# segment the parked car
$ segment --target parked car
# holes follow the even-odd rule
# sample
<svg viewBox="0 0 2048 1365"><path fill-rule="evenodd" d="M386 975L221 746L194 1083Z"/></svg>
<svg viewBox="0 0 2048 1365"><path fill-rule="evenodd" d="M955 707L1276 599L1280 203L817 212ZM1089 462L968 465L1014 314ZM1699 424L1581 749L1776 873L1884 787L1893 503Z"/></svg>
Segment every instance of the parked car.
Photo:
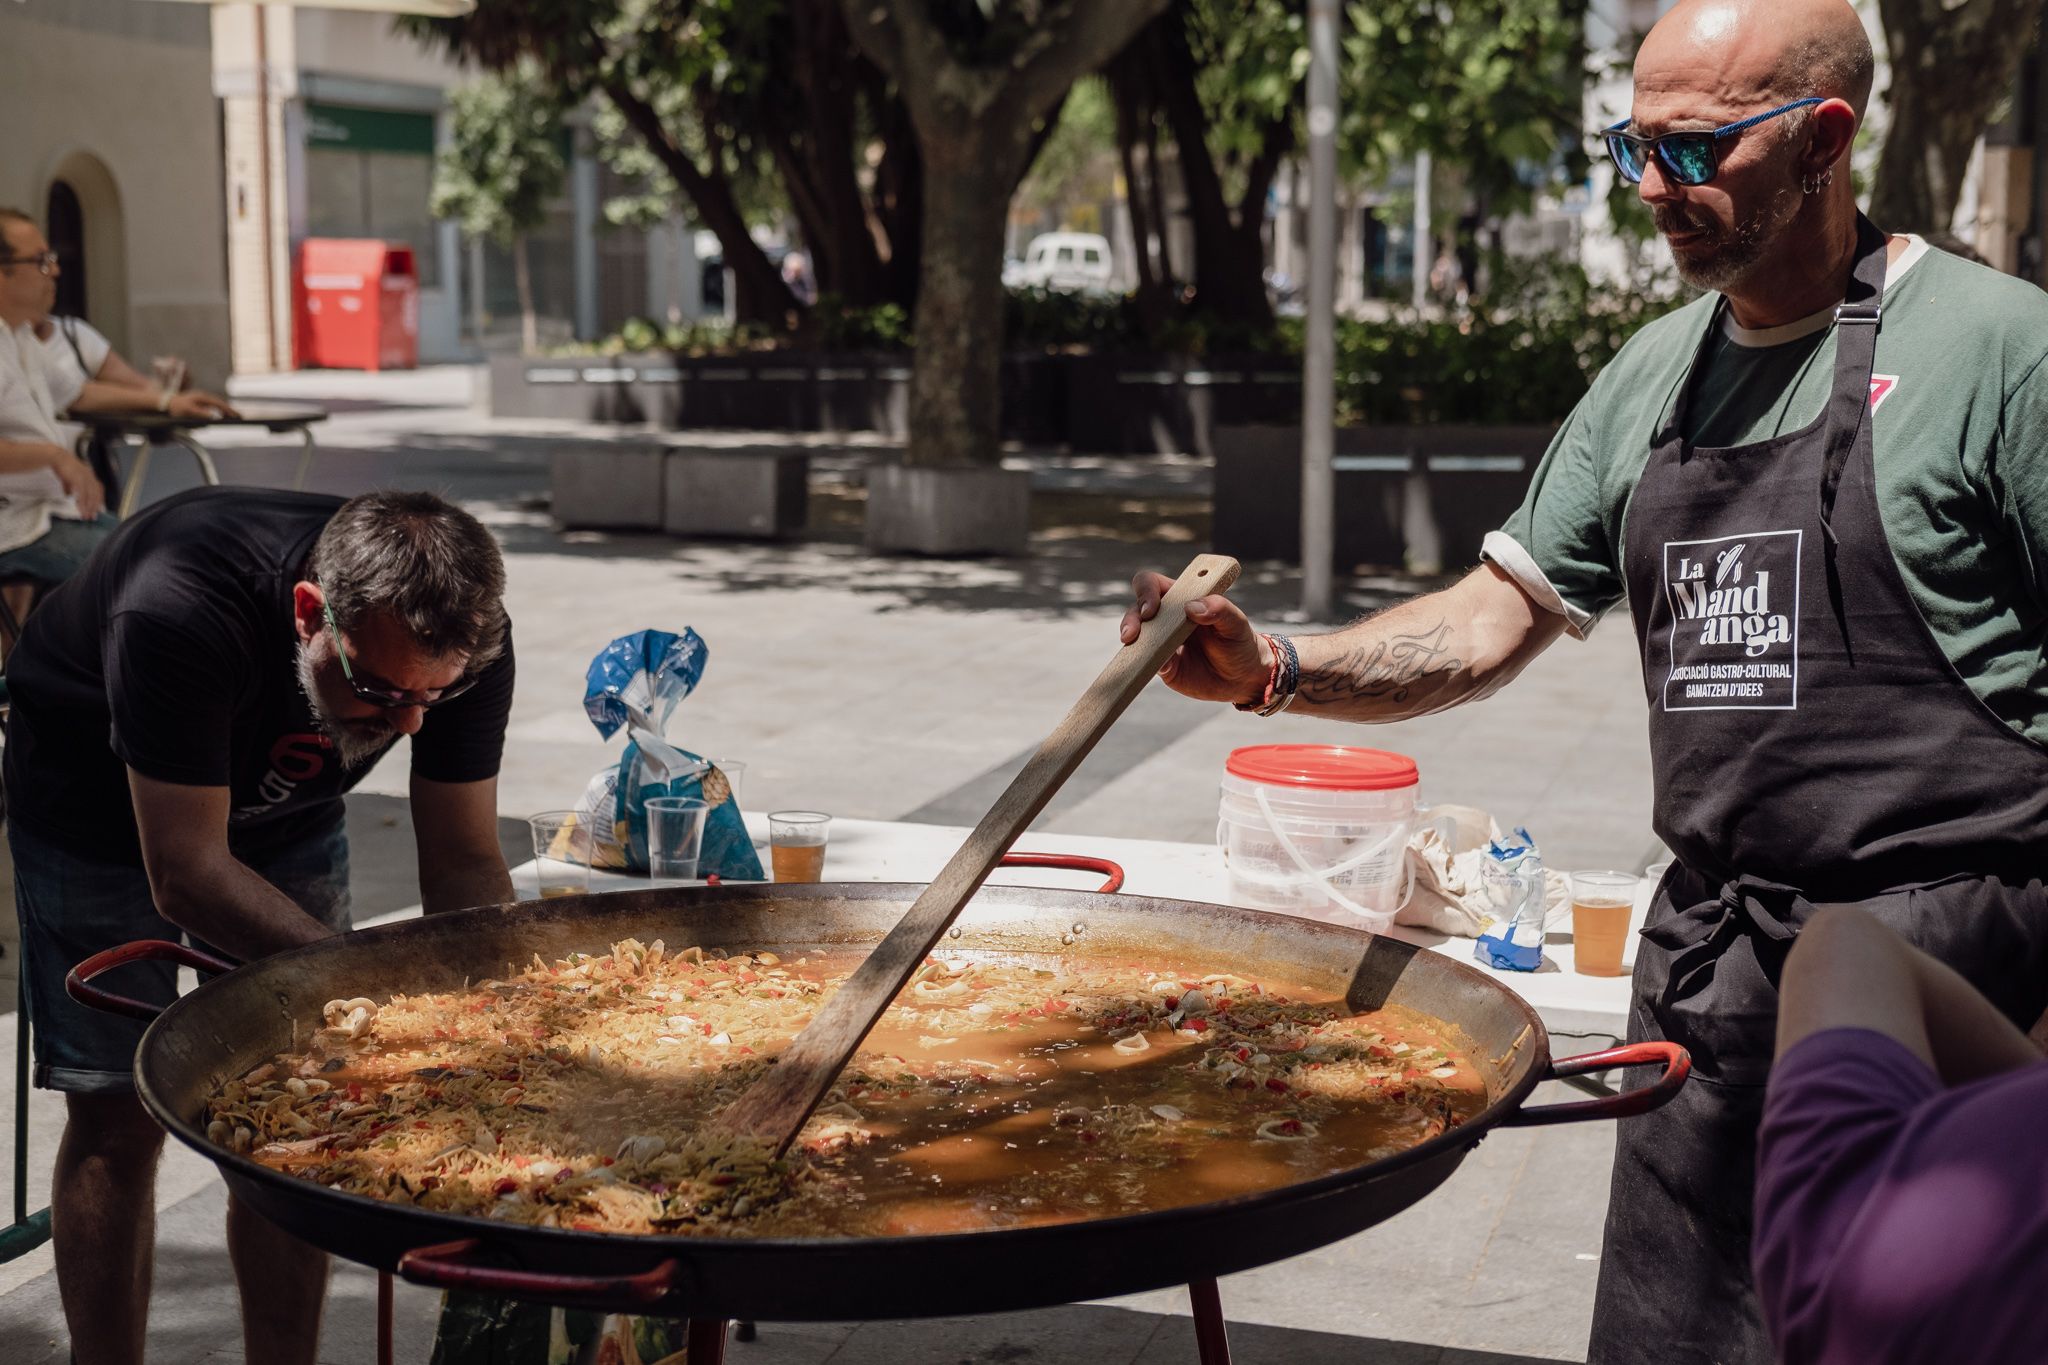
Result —
<svg viewBox="0 0 2048 1365"><path fill-rule="evenodd" d="M1058 232L1038 235L1029 244L1021 269L1014 272L1014 283L1060 291L1106 291L1111 288L1112 266L1110 247L1106 238L1095 234Z"/></svg>

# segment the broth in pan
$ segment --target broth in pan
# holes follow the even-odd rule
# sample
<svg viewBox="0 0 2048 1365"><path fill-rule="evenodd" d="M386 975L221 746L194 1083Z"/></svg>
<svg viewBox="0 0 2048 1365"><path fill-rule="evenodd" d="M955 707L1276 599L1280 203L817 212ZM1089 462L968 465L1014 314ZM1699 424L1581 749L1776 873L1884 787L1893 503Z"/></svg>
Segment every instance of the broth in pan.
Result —
<svg viewBox="0 0 2048 1365"><path fill-rule="evenodd" d="M1384 1159L1476 1114L1487 1103L1484 1082L1445 1025L1397 1006L1359 1015L1325 993L1270 976L1252 979L1180 962L974 954L930 959L880 1022L785 1156L696 1142L703 1121L745 1091L860 960L857 953L726 955L625 941L606 953L531 964L457 992L335 1001L299 1035L311 1042L223 1085L208 1103L209 1137L271 1167L342 1190L446 1212L592 1231L740 1236L862 1236L983 1230L1123 1215L1257 1193Z"/></svg>

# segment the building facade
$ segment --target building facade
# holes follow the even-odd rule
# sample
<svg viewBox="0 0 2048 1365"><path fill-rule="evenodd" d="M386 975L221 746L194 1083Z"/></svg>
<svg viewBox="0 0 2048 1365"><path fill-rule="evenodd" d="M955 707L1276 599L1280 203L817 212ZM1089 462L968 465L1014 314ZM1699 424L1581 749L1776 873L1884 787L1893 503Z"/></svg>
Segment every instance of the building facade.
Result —
<svg viewBox="0 0 2048 1365"><path fill-rule="evenodd" d="M211 88L209 15L203 7L118 0L26 0L0 5L0 123L7 135L0 161L0 203L36 217L62 259L59 310L85 317L110 338L121 353L145 370L156 355L183 355L198 382L218 385L231 369L220 119Z"/></svg>
<svg viewBox="0 0 2048 1365"><path fill-rule="evenodd" d="M298 245L309 237L373 237L411 246L420 284L419 353L422 363L463 359L518 340L519 318L511 254L494 243L464 241L453 224L435 221L429 209L435 152L448 135L447 92L474 75L395 29L389 15L283 6L238 4L216 7L213 17L213 86L220 99L236 367L248 372L290 368L294 270ZM528 243L542 336L548 342L600 338L632 316L693 317L698 292L690 239L676 223L648 230L606 228L601 210L611 186L580 115L563 130L571 154L567 189Z"/></svg>

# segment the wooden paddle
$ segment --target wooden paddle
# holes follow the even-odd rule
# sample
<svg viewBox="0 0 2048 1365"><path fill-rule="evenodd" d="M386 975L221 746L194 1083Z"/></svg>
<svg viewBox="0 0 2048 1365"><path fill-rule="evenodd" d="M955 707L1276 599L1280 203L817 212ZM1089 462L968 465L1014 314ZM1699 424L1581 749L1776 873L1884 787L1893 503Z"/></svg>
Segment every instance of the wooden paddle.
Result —
<svg viewBox="0 0 2048 1365"><path fill-rule="evenodd" d="M1239 574L1238 562L1225 556L1201 555L1172 584L1153 619L1143 623L1138 640L1121 648L905 915L791 1043L768 1073L705 1129L706 1138L772 1141L778 1153L788 1146L859 1045L1009 849L1103 735L1194 629L1183 608L1190 600L1229 589Z"/></svg>

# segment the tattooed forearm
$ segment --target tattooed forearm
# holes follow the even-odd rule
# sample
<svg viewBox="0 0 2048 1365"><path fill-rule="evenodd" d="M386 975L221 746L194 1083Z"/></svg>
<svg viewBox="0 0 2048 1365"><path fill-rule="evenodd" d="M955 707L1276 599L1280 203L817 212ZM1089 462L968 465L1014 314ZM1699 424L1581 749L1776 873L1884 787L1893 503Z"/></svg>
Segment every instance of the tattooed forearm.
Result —
<svg viewBox="0 0 2048 1365"><path fill-rule="evenodd" d="M1429 691L1429 681L1458 674L1465 666L1451 652L1453 627L1440 617L1431 624L1347 647L1312 666L1304 659L1298 695L1312 704L1339 707L1360 701L1409 703L1418 690Z"/></svg>

